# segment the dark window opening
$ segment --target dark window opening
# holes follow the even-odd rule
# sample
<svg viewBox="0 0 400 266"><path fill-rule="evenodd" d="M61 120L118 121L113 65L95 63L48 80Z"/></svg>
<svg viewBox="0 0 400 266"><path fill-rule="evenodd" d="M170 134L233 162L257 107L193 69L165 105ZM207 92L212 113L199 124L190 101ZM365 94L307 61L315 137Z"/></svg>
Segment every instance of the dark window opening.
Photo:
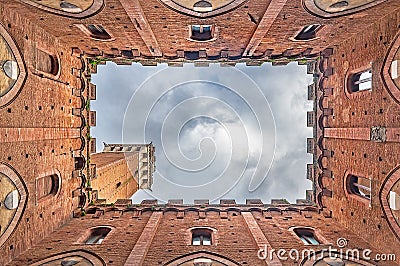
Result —
<svg viewBox="0 0 400 266"><path fill-rule="evenodd" d="M308 40L313 39L317 37L316 35L317 31L321 28L321 25L317 24L313 24L311 25L305 26L301 31L295 38L295 40Z"/></svg>
<svg viewBox="0 0 400 266"><path fill-rule="evenodd" d="M89 31L92 38L104 40L109 39L111 39L111 37L107 32L101 25L96 25L90 24L86 26L86 27Z"/></svg>
<svg viewBox="0 0 400 266"><path fill-rule="evenodd" d="M58 61L56 57L38 49L36 55L36 62L35 60L36 69L42 72L48 73L52 75L57 75L57 74L59 70L59 66Z"/></svg>
<svg viewBox="0 0 400 266"><path fill-rule="evenodd" d="M75 170L81 170L83 169L85 165L85 161L84 157L76 157L74 158Z"/></svg>
<svg viewBox="0 0 400 266"><path fill-rule="evenodd" d="M213 39L213 26L211 25L192 25L191 28L191 34L190 38L193 40L200 41L207 41Z"/></svg>
<svg viewBox="0 0 400 266"><path fill-rule="evenodd" d="M348 176L348 191L350 194L354 194L366 199L370 200L371 196L371 181L367 178L352 175Z"/></svg>
<svg viewBox="0 0 400 266"><path fill-rule="evenodd" d="M373 70L369 69L368 70L351 75L349 79L349 90L351 93L360 91L371 90L372 88L372 71Z"/></svg>
<svg viewBox="0 0 400 266"><path fill-rule="evenodd" d="M61 1L60 4L60 8L64 11L68 12L77 13L82 12L82 9L74 4L70 3L66 1Z"/></svg>
<svg viewBox="0 0 400 266"><path fill-rule="evenodd" d="M192 245L200 246L200 245L204 246L213 244L212 243L212 231L209 229L203 228L199 228L197 229L193 229L192 232Z"/></svg>
<svg viewBox="0 0 400 266"><path fill-rule="evenodd" d="M42 177L37 179L36 183L37 193L36 191L38 200L42 199L50 195L56 195L59 189L59 179L58 175L54 174Z"/></svg>
<svg viewBox="0 0 400 266"><path fill-rule="evenodd" d="M338 8L347 7L349 5L348 1L341 1L330 5L329 8Z"/></svg>
<svg viewBox="0 0 400 266"><path fill-rule="evenodd" d="M83 242L86 244L101 244L105 238L111 230L110 228L106 227L98 227L90 230L90 234L87 239Z"/></svg>
<svg viewBox="0 0 400 266"><path fill-rule="evenodd" d="M297 228L299 229L294 229L294 231L296 234L305 245L319 245L320 243L316 237L313 229L303 228Z"/></svg>

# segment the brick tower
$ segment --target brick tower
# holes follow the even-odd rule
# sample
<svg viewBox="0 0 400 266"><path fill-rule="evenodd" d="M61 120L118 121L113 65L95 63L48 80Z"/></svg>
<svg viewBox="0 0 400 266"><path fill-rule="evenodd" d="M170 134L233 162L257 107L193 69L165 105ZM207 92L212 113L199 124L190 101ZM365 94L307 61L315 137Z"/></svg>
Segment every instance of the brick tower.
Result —
<svg viewBox="0 0 400 266"><path fill-rule="evenodd" d="M99 153L91 154L91 166L90 170L91 174L90 182L90 186L92 190L91 203L98 202L114 203L119 199L125 199L129 198L139 189L150 189L153 182L153 174L155 166L154 148L153 144L133 145L125 144L121 145L115 144L105 144L103 152Z"/></svg>
<svg viewBox="0 0 400 266"><path fill-rule="evenodd" d="M357 1L319 0L230 0L222 1L140 0L98 0L78 1L0 0L0 196L0 265L55 265L249 265L399 265L400 216L400 109L399 48L400 2L396 0L361 0ZM90 82L90 74L96 72L96 65L110 59L119 64L138 62L148 66L163 62L177 66L189 61L202 66L214 61L229 66L243 61L248 65L260 65L266 61L279 66L294 61L307 63L309 73L314 76L314 82L308 89L309 97L314 103L314 109L307 114L307 124L315 129L313 137L307 140L307 150L314 155L312 165L307 166L307 178L313 181L313 190L307 192L308 203L288 204L276 200L267 205L253 199L242 205L224 200L213 206L202 200L187 205L178 200L164 205L149 201L133 206L129 200L117 200L114 205L91 202L94 181L95 142L90 135L90 127L95 125L96 113L90 109L90 101L96 98L95 87ZM312 247L317 254L330 247L339 250L344 243L336 240L345 238L345 249L371 250L370 259L355 260L356 255L334 260L327 257L299 259L285 259L277 254L269 260L258 259L260 249L308 250ZM383 261L379 254L394 254L398 261ZM151 186L152 180L138 177L139 186ZM113 200L120 197L111 191L105 196ZM115 183L115 174L109 179Z"/></svg>

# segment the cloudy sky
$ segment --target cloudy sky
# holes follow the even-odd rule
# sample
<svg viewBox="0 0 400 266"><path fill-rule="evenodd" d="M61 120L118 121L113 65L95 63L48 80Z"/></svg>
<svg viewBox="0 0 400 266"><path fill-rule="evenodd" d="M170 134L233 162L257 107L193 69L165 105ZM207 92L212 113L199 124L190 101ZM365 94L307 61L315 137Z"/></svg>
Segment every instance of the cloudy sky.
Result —
<svg viewBox="0 0 400 266"><path fill-rule="evenodd" d="M259 67L247 67L243 64L239 64L235 67L222 67L218 64L212 64L208 67L195 67L191 64L186 64L182 67L168 67L164 64L154 67L144 67L139 64L128 66L118 66L109 61L105 66L98 66L98 74L92 76L92 82L97 85L97 100L91 103L91 108L97 111L97 126L92 129L92 135L97 138L97 150L102 151L103 141L107 143L147 143L152 141L156 148L156 170L152 191L138 191L132 198L136 202L153 197L162 202L171 199L184 199L185 203L192 203L193 199L207 199L217 202L220 198L233 199L242 204L247 199L261 198L266 204L273 198L285 198L292 202L299 198L305 198L305 190L311 188L311 183L306 178L306 164L312 162L312 157L306 153L306 138L312 136L312 129L306 127L306 111L312 109L312 103L307 101L307 85L312 82L312 77L306 74L306 67L292 63L287 66L271 66L268 62Z"/></svg>

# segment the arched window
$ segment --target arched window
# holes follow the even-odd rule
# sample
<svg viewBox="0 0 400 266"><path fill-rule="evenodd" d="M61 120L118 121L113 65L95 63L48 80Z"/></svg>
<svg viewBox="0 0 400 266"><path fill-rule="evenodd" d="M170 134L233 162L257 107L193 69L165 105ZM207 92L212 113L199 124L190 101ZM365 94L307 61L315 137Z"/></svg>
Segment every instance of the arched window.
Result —
<svg viewBox="0 0 400 266"><path fill-rule="evenodd" d="M214 37L214 26L212 25L191 25L190 28L190 38L191 40L200 41L208 41L213 39Z"/></svg>
<svg viewBox="0 0 400 266"><path fill-rule="evenodd" d="M16 61L15 57L5 39L0 35L0 97L6 94L14 85L18 77L19 73L18 65Z"/></svg>
<svg viewBox="0 0 400 266"><path fill-rule="evenodd" d="M303 0L304 5L306 10L313 14L327 18L340 16L358 12L363 10L374 6L387 0L356 0L358 1L350 0Z"/></svg>
<svg viewBox="0 0 400 266"><path fill-rule="evenodd" d="M212 230L207 228L196 228L191 230L192 236L192 242L191 240L192 245L199 246L199 245L206 246L211 245L212 243Z"/></svg>
<svg viewBox="0 0 400 266"><path fill-rule="evenodd" d="M26 77L26 72L22 57L20 53L18 48L14 42L12 38L4 27L0 23L0 108L7 104L11 101L15 99L19 92L22 87L23 81Z"/></svg>
<svg viewBox="0 0 400 266"><path fill-rule="evenodd" d="M15 170L10 167L10 166L0 163L0 247L7 241L17 225L18 225L21 218L25 209L27 202L27 190L26 186L21 178Z"/></svg>
<svg viewBox="0 0 400 266"><path fill-rule="evenodd" d="M50 54L46 52L39 49L36 50L35 66L36 70L53 75L57 75L59 70L59 64L56 56Z"/></svg>
<svg viewBox="0 0 400 266"><path fill-rule="evenodd" d="M56 174L51 174L53 175L49 175L41 177L37 179L36 180L36 191L37 199L40 200L45 198L48 196L52 195L56 195L58 191L60 186L59 181L60 180L58 175Z"/></svg>
<svg viewBox="0 0 400 266"><path fill-rule="evenodd" d="M309 228L297 228L293 230L295 233L305 245L319 245L320 243L315 235L315 233L313 229Z"/></svg>
<svg viewBox="0 0 400 266"><path fill-rule="evenodd" d="M210 2L202 0L197 2L193 5L193 10L199 12L209 12L213 10L212 4Z"/></svg>
<svg viewBox="0 0 400 266"><path fill-rule="evenodd" d="M20 0L23 2L30 5L48 12L55 13L59 15L76 18L84 18L92 15L98 12L102 8L104 4L104 0Z"/></svg>
<svg viewBox="0 0 400 266"><path fill-rule="evenodd" d="M361 91L371 90L372 88L372 71L373 70L369 69L364 71L353 74L349 77L349 79L348 88L350 93Z"/></svg>
<svg viewBox="0 0 400 266"><path fill-rule="evenodd" d="M111 230L111 228L102 226L100 227L93 228L89 230L88 235L84 240L83 243L88 244L101 244Z"/></svg>
<svg viewBox="0 0 400 266"><path fill-rule="evenodd" d="M370 200L371 196L371 180L364 177L361 177L353 175L349 175L347 178L347 190L349 194L353 194L358 196L364 199Z"/></svg>
<svg viewBox="0 0 400 266"><path fill-rule="evenodd" d="M321 27L321 25L317 24L313 24L306 26L298 33L294 39L297 40L309 40L313 39L317 37L317 32Z"/></svg>
<svg viewBox="0 0 400 266"><path fill-rule="evenodd" d="M106 265L103 259L102 259L93 253L88 251L79 250L77 251L72 251L64 252L60 254L56 254L34 263L33 264L29 263L30 266L56 265L66 266L70 265L70 266L74 265L78 266L79 265Z"/></svg>
<svg viewBox="0 0 400 266"><path fill-rule="evenodd" d="M83 32L89 36L94 39L101 40L108 40L112 39L112 38L109 33L105 30L103 26L98 24L87 24L89 25L78 24L77 27L81 29Z"/></svg>
<svg viewBox="0 0 400 266"><path fill-rule="evenodd" d="M219 1L211 0L160 0L166 6L174 10L184 14L192 16L192 17L205 18L211 17L231 11L241 6L247 0L217 0Z"/></svg>

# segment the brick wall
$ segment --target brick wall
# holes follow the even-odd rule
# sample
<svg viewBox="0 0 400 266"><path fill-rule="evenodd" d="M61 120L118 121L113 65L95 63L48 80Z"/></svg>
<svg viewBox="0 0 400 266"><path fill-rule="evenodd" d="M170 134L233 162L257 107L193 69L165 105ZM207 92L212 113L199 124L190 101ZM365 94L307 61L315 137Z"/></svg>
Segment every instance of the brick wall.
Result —
<svg viewBox="0 0 400 266"><path fill-rule="evenodd" d="M150 208L145 205L127 207L122 205L113 208L97 206L84 217L74 219L45 239L34 248L26 252L9 265L24 265L28 262L33 263L59 253L79 249L93 252L102 259L108 265L123 265L129 256L137 258L128 265L136 265L140 259L144 259L141 265L165 265L183 256L198 252L203 252L216 255L236 262L240 265L292 265L297 264L301 261L287 260L275 261L276 264L268 264L257 257L259 237L266 238L273 248L277 250L282 248L288 251L295 248L299 250L308 249L320 250L330 245L334 248L338 248L336 242L337 238L343 237L348 240L349 248L371 249L374 255L378 250L339 224L332 224L332 218L326 218L314 208L300 205L262 206L238 205L224 206L220 205L204 206L176 206L154 205ZM96 226L110 226L112 230L102 243L97 245L80 244L76 242L91 228ZM306 246L290 229L295 226L314 228L320 240L326 240L327 244L316 246ZM192 246L190 229L194 227L207 227L214 230L212 246ZM245 220L254 220L253 230L249 227ZM389 262L380 265L394 265ZM251 233L254 229L258 234Z"/></svg>

